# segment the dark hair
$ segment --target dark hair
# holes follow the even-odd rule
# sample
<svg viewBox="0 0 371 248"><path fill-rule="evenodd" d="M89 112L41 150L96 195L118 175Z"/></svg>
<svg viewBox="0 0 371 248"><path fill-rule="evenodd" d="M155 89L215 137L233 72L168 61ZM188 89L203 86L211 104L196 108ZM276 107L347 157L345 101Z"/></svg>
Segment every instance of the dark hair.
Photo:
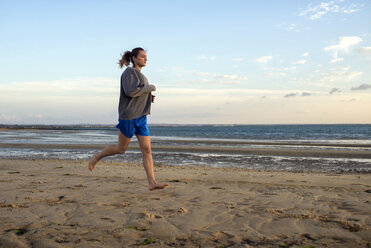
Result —
<svg viewBox="0 0 371 248"><path fill-rule="evenodd" d="M127 66L129 66L130 62L135 66L134 61L133 62L132 57L136 57L138 56L140 51L144 51L144 49L140 47L136 47L138 48L134 48L131 52L129 51L125 51L123 55L122 53L121 56L122 56L118 63L121 69L124 65Z"/></svg>

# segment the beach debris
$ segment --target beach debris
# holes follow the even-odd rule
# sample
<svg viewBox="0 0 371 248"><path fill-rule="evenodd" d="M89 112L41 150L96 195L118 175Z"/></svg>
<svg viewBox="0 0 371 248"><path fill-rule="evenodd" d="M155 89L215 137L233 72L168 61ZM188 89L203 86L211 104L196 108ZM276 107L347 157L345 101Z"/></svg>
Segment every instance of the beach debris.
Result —
<svg viewBox="0 0 371 248"><path fill-rule="evenodd" d="M66 196L62 195L57 198L60 200L61 200Z"/></svg>
<svg viewBox="0 0 371 248"><path fill-rule="evenodd" d="M371 189L367 190L364 191L367 193L371 193Z"/></svg>
<svg viewBox="0 0 371 248"><path fill-rule="evenodd" d="M188 211L186 208L180 207L178 211L178 213L187 213Z"/></svg>
<svg viewBox="0 0 371 248"><path fill-rule="evenodd" d="M214 186L209 189L222 189L224 188Z"/></svg>

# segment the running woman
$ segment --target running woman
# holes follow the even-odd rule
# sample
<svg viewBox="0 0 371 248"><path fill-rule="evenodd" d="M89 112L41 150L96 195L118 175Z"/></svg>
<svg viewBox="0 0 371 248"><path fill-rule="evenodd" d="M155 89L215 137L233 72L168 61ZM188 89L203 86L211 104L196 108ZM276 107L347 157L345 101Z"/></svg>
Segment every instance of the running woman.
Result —
<svg viewBox="0 0 371 248"><path fill-rule="evenodd" d="M118 109L119 113L119 122L116 127L119 131L117 144L106 146L102 151L94 154L89 164L89 170L93 171L98 161L107 156L111 156L117 154L124 154L126 151L133 135L135 134L139 143L142 154L143 163L146 173L149 185L149 190L164 189L168 184L158 183L155 179L154 173L149 130L147 122L147 116L150 112L151 105L154 101L154 97L151 93L156 90L154 85L149 84L147 78L142 74L141 69L146 66L147 58L146 52L142 48L138 47L130 51L125 52L119 62L120 68L127 67L121 75L121 85L119 105ZM130 63L132 63L132 67L129 67Z"/></svg>

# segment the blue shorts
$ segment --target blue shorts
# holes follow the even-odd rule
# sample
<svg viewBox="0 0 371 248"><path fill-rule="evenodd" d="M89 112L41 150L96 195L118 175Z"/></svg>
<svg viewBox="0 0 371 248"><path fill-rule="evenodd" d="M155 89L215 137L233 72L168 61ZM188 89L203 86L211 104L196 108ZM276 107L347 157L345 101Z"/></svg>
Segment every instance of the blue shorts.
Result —
<svg viewBox="0 0 371 248"><path fill-rule="evenodd" d="M132 138L134 134L144 136L150 136L147 121L147 116L142 116L142 117L131 120L123 120L119 119L119 124L115 127L118 128L127 138Z"/></svg>

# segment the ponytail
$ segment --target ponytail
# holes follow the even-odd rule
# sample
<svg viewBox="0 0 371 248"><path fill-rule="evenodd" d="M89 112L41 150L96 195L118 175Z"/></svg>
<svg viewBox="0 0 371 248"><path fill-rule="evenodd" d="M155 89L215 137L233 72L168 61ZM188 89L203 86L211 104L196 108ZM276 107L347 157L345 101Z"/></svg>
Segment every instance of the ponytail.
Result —
<svg viewBox="0 0 371 248"><path fill-rule="evenodd" d="M118 63L121 69L124 65L128 67L131 61L135 67L134 62L132 59L132 57L137 57L140 51L144 51L144 49L139 47L135 48L130 52L131 51L125 51L124 54L121 54L121 58Z"/></svg>
<svg viewBox="0 0 371 248"><path fill-rule="evenodd" d="M125 66L129 66L131 58L131 52L129 51L125 51L124 54L121 54L121 58L118 63L121 69L122 67L123 69L124 64Z"/></svg>

